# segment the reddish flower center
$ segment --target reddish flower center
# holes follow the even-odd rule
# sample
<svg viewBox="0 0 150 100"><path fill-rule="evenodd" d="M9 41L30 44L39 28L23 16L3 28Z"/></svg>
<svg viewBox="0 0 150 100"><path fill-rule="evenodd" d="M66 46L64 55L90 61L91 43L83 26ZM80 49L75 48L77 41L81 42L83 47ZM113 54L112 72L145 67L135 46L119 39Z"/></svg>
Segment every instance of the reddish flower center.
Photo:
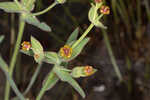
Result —
<svg viewBox="0 0 150 100"><path fill-rule="evenodd" d="M68 48L63 48L64 53L67 57L69 55L70 51Z"/></svg>
<svg viewBox="0 0 150 100"><path fill-rule="evenodd" d="M30 48L30 45L26 44L24 44L25 49L26 48Z"/></svg>
<svg viewBox="0 0 150 100"><path fill-rule="evenodd" d="M93 68L90 66L86 66L85 68L85 72L87 75L91 75L93 72Z"/></svg>

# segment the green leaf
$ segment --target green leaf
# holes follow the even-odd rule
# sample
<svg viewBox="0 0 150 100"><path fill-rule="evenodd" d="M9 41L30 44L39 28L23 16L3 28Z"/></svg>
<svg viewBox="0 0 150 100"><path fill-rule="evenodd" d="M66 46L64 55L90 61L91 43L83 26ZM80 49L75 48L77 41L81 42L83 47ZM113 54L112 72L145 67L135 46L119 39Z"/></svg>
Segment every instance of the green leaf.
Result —
<svg viewBox="0 0 150 100"><path fill-rule="evenodd" d="M99 20L95 21L94 24L95 26L100 28L107 29L107 27L102 24Z"/></svg>
<svg viewBox="0 0 150 100"><path fill-rule="evenodd" d="M92 24L98 16L97 10L98 8L93 4L91 4L92 7L90 9L88 15L88 17L91 22Z"/></svg>
<svg viewBox="0 0 150 100"><path fill-rule="evenodd" d="M36 62L41 62L44 58L44 53L43 48L39 41L35 39L35 38L31 36L31 41L32 49L34 53L34 58Z"/></svg>
<svg viewBox="0 0 150 100"><path fill-rule="evenodd" d="M23 96L17 87L15 83L10 75L8 71L9 71L8 66L4 60L3 60L1 56L0 57L0 67L4 72L6 76L9 83L13 90L19 98L21 100L25 100L24 96Z"/></svg>
<svg viewBox="0 0 150 100"><path fill-rule="evenodd" d="M0 42L1 44L4 39L4 35L1 35L0 38Z"/></svg>
<svg viewBox="0 0 150 100"><path fill-rule="evenodd" d="M43 53L43 48L40 42L32 36L31 37L31 41L32 49L35 54Z"/></svg>
<svg viewBox="0 0 150 100"><path fill-rule="evenodd" d="M79 28L76 28L71 34L68 39L66 43L67 44L71 43L71 42L76 40L78 36L79 30Z"/></svg>
<svg viewBox="0 0 150 100"><path fill-rule="evenodd" d="M72 49L72 56L68 59L64 59L67 61L73 60L74 59L80 54L84 47L88 42L90 39L91 38L86 38L82 40L76 47Z"/></svg>
<svg viewBox="0 0 150 100"><path fill-rule="evenodd" d="M88 16L88 17L91 22L92 23L97 27L103 28L106 29L107 27L102 24L99 20L100 19L96 19L98 18L98 14L97 11L99 7L98 7L93 4L91 4L92 6L89 11ZM100 6L101 6L101 4L97 5Z"/></svg>
<svg viewBox="0 0 150 100"><path fill-rule="evenodd" d="M25 50L20 50L20 52L29 56L34 56L34 54L32 50L24 51Z"/></svg>
<svg viewBox="0 0 150 100"><path fill-rule="evenodd" d="M22 0L22 4L25 6L28 11L32 11L35 5L34 6L35 0Z"/></svg>
<svg viewBox="0 0 150 100"><path fill-rule="evenodd" d="M59 58L56 52L44 52L45 57L44 60L46 62L52 64L59 64L60 63Z"/></svg>
<svg viewBox="0 0 150 100"><path fill-rule="evenodd" d="M44 87L46 91L49 90L57 83L59 79L52 70L46 77L44 81L43 82L43 89Z"/></svg>
<svg viewBox="0 0 150 100"><path fill-rule="evenodd" d="M23 10L14 2L0 2L0 9L2 9L6 12L15 13L21 13Z"/></svg>
<svg viewBox="0 0 150 100"><path fill-rule="evenodd" d="M52 71L50 71L48 75L44 81L43 80L43 84L42 88L39 93L36 99L37 100L41 100L42 97L46 91L50 89L57 83L59 79L53 71L54 68L53 67Z"/></svg>
<svg viewBox="0 0 150 100"><path fill-rule="evenodd" d="M85 98L85 94L81 87L79 85L71 76L67 71L62 70L62 68L60 67L55 66L54 69L54 71L56 74L62 81L67 82L77 91L78 91L79 94L84 98Z"/></svg>
<svg viewBox="0 0 150 100"><path fill-rule="evenodd" d="M50 32L51 30L51 29L46 23L42 22L39 21L36 17L31 15L32 14L26 14L24 17L24 19L27 23L35 26L41 29L41 30Z"/></svg>

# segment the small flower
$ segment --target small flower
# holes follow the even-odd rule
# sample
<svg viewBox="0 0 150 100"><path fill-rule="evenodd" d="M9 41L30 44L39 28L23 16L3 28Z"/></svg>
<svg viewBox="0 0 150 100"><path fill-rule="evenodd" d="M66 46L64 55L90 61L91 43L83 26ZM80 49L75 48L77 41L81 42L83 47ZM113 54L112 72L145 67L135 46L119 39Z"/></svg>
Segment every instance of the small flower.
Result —
<svg viewBox="0 0 150 100"><path fill-rule="evenodd" d="M64 58L70 58L72 55L72 48L68 45L66 45L60 49L60 56Z"/></svg>
<svg viewBox="0 0 150 100"><path fill-rule="evenodd" d="M95 0L95 3L100 3L104 0Z"/></svg>
<svg viewBox="0 0 150 100"><path fill-rule="evenodd" d="M89 76L95 73L95 71L92 66L85 66L84 69L84 73L87 75L85 76Z"/></svg>
<svg viewBox="0 0 150 100"><path fill-rule="evenodd" d="M31 46L30 42L25 41L21 44L22 48L21 49L25 51L28 51L31 47Z"/></svg>
<svg viewBox="0 0 150 100"><path fill-rule="evenodd" d="M91 66L78 66L74 68L73 67L71 74L72 77L77 78L83 77L87 77L93 74L98 70L96 69L95 69Z"/></svg>
<svg viewBox="0 0 150 100"><path fill-rule="evenodd" d="M102 6L100 9L100 11L101 13L106 15L110 14L110 8L107 6Z"/></svg>

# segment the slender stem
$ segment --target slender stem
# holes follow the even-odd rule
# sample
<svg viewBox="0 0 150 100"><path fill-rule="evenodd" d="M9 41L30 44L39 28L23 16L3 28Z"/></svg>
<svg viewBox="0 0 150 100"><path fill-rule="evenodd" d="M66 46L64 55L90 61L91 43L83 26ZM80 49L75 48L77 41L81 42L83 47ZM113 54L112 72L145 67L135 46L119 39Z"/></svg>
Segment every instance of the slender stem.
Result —
<svg viewBox="0 0 150 100"><path fill-rule="evenodd" d="M59 3L55 2L53 3L47 8L42 11L35 13L31 14L34 16L37 16L43 14L47 12Z"/></svg>
<svg viewBox="0 0 150 100"><path fill-rule="evenodd" d="M15 47L11 61L9 68L9 73L11 77L13 73L13 72L16 62L17 57L19 50L19 49L21 42L23 34L25 23L25 22L21 20L21 14L20 16L20 26L19 24L20 28L19 26L19 32L17 37L17 41L16 42ZM6 82L5 93L5 100L9 100L10 90L10 86L8 81Z"/></svg>
<svg viewBox="0 0 150 100"><path fill-rule="evenodd" d="M53 70L56 65L55 65L52 70L49 74L47 79L45 83L39 93L37 97L36 96L36 100L41 100L42 97L47 90L49 86L49 90L50 89L58 82L59 78L56 77L55 79L55 72L54 74Z"/></svg>
<svg viewBox="0 0 150 100"><path fill-rule="evenodd" d="M109 55L111 59L111 61L113 65L115 71L120 81L123 81L123 79L118 66L117 64L114 56L112 50L108 37L108 36L105 30L102 30L103 35L106 46L108 50Z"/></svg>
<svg viewBox="0 0 150 100"><path fill-rule="evenodd" d="M75 48L87 35L94 26L95 25L91 23L90 25L80 38L72 45L72 48Z"/></svg>
<svg viewBox="0 0 150 100"><path fill-rule="evenodd" d="M25 95L31 88L36 79L38 74L39 74L42 64L41 62L40 64L38 64L36 71L35 71L33 76L32 77L30 82L28 86L23 94Z"/></svg>
<svg viewBox="0 0 150 100"><path fill-rule="evenodd" d="M10 40L10 46L11 44L10 52L10 56L12 52L12 48L14 44L15 38L15 14L11 14L11 28L10 33L11 31L10 37L11 35Z"/></svg>
<svg viewBox="0 0 150 100"><path fill-rule="evenodd" d="M94 26L94 24L92 22L90 25L83 34L72 46L72 48L75 48L87 35ZM100 20L102 18L103 14L102 14L96 18L94 19L96 20Z"/></svg>
<svg viewBox="0 0 150 100"><path fill-rule="evenodd" d="M21 93L20 92L15 83L8 72L9 72L8 69L9 71L8 66L4 60L3 60L1 56L0 57L0 67L4 72L6 76L6 77L10 84L12 88L16 94L19 98L21 100L25 100L25 99Z"/></svg>
<svg viewBox="0 0 150 100"><path fill-rule="evenodd" d="M41 68L42 64L41 62L40 64L38 64L37 68L33 75L29 84L23 94L24 95L26 95L29 91L33 85L36 80ZM18 97L15 97L11 100L19 100Z"/></svg>

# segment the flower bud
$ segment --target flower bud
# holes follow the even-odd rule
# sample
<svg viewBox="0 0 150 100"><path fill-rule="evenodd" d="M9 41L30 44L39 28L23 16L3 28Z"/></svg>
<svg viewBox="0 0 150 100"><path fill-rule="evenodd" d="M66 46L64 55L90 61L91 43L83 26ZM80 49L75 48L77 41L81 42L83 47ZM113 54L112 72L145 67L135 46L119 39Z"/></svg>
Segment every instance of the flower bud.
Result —
<svg viewBox="0 0 150 100"><path fill-rule="evenodd" d="M31 46L30 42L25 41L21 44L22 48L21 49L25 51L28 51L31 47Z"/></svg>
<svg viewBox="0 0 150 100"><path fill-rule="evenodd" d="M72 77L77 78L82 77L86 77L91 75L95 73L97 70L95 69L91 66L79 66L74 68L73 67L72 74L71 72Z"/></svg>
<svg viewBox="0 0 150 100"><path fill-rule="evenodd" d="M110 14L110 8L107 6L102 6L100 9L100 11L101 13L106 15Z"/></svg>

